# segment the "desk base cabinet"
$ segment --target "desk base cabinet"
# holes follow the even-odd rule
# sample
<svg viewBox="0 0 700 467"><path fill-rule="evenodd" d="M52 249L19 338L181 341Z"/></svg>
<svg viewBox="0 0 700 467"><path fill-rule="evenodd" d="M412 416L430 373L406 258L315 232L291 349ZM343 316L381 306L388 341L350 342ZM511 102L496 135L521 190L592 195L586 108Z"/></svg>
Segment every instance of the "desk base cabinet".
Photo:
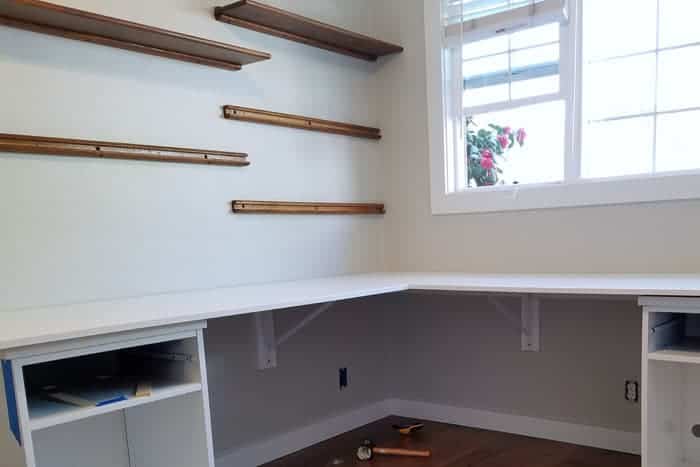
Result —
<svg viewBox="0 0 700 467"><path fill-rule="evenodd" d="M643 332L642 442L642 467L700 467L700 300L683 298L644 298L639 300L644 309Z"/></svg>
<svg viewBox="0 0 700 467"><path fill-rule="evenodd" d="M25 456L22 465L29 467L214 467L210 416L203 337L204 322L94 338L79 339L64 343L16 350L3 356L8 418L16 443L15 449L21 448Z"/></svg>

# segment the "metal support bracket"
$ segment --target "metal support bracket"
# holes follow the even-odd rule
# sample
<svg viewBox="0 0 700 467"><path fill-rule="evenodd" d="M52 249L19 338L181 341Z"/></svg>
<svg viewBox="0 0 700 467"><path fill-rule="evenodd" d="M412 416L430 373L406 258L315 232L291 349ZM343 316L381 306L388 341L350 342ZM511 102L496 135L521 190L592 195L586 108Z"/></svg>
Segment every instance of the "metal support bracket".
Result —
<svg viewBox="0 0 700 467"><path fill-rule="evenodd" d="M506 320L521 336L521 351L540 352L540 303L539 296L529 294L521 296L521 309L519 317L513 312L497 297L492 295L488 297L488 300L494 307Z"/></svg>
<svg viewBox="0 0 700 467"><path fill-rule="evenodd" d="M286 342L319 316L330 309L336 302L329 302L321 305L310 313L297 324L283 334L277 339L274 318L274 312L270 311L259 312L255 314L253 320L257 351L257 368L261 370L273 368L277 367L277 348Z"/></svg>

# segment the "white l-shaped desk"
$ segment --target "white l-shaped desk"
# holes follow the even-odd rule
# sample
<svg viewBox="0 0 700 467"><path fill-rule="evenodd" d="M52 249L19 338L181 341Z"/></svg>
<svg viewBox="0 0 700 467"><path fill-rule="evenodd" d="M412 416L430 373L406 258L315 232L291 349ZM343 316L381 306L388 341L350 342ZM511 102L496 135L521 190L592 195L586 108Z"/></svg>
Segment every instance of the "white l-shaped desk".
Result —
<svg viewBox="0 0 700 467"><path fill-rule="evenodd" d="M423 273L374 273L252 285L181 293L0 312L0 345L11 429L26 459L26 467L98 467L99 459L109 455L109 466L132 467L147 463L149 467L214 467L203 334L208 319L255 313L259 342L266 337L264 312L412 290L495 294L521 294L524 298L548 295L623 296L638 298L644 307L642 442L643 466L658 467L685 455L688 433L682 419L676 432L662 432L653 427L656 419L677 421L678 415L697 409L700 417L700 402L686 401L681 409L673 405L679 394L688 394L688 371L700 382L700 347L691 356L671 347L683 340L685 322L677 316L700 314L700 275L479 275ZM123 351L132 356L136 348L147 349L142 355L156 355L163 350L190 355L179 362L161 363L175 381L155 390L150 398L122 400L112 405L73 409L45 404L45 396L32 394L31 384L24 382L25 375L36 378L37 369L73 359ZM183 431L173 417L191 419L201 429ZM653 412L649 396L661 401L669 413ZM87 447L79 439L89 436L98 441ZM326 310L323 304L308 319ZM647 384L649 379L662 382L663 386ZM276 342L273 329L266 342ZM162 443L162 449L154 449L152 443ZM666 365L687 365L677 370ZM527 308L523 300L523 324Z"/></svg>
<svg viewBox="0 0 700 467"><path fill-rule="evenodd" d="M372 273L240 286L182 293L165 294L111 301L83 303L0 312L0 355L10 349L73 339L244 314L413 290L497 293L632 296L665 296L700 297L700 275L484 275L417 273Z"/></svg>

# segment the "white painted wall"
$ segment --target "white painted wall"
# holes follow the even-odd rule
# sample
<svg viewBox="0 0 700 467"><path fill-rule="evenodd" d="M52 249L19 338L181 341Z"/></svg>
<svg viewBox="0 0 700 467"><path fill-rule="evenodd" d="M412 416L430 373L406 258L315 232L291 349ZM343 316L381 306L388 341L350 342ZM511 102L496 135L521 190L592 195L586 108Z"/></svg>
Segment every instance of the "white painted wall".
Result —
<svg viewBox="0 0 700 467"><path fill-rule="evenodd" d="M380 116L386 135L382 146L388 167L387 193L387 266L393 270L478 272L697 272L700 268L700 250L696 246L700 230L699 201L485 214L438 216L431 215L427 129L423 0L382 0L375 20L385 36L402 44L407 50L380 70Z"/></svg>
<svg viewBox="0 0 700 467"><path fill-rule="evenodd" d="M427 140L421 0L267 0L276 5L404 44L405 53L375 65L213 22L210 0L93 1L64 0L60 3L272 52L273 60L233 73L0 27L0 75L5 86L0 86L0 131L56 136L248 151L254 165L244 170L149 163L0 155L0 309L383 269L385 250L392 269L491 271L688 271L699 263L692 241L698 232L697 203L468 216L432 217L429 211ZM464 316L461 302L387 298L346 303L321 317L281 349L279 368L266 372L255 371L250 316L214 321L206 333L215 441L218 456L388 396L398 380L406 384L391 396L535 416L620 429L638 429L638 411L618 404L619 379L638 372L637 343L633 336L638 317L633 309L587 319L594 305L575 304L570 314L545 313L542 355L517 353L517 339L479 302L470 301L475 313ZM238 217L229 213L229 201L235 198L388 201L389 214L382 218ZM381 143L222 120L220 106L229 103L381 126L385 136ZM336 388L338 366L350 367L351 390L341 393ZM589 412L596 399L581 385L593 380L596 397L611 398L603 412ZM310 309L278 314L281 327L288 327ZM556 372L582 363L588 372L563 380ZM485 353L497 344L505 346L492 365ZM604 355L620 351L611 366L597 365ZM589 335L563 339L584 324ZM479 325L489 329L494 340L485 343ZM593 336L597 324L606 325L606 337ZM498 245L498 250L480 246L484 238ZM520 383L521 392L502 389ZM572 390L554 403L551 396ZM613 329L620 329L623 339L614 339ZM594 353L585 346L595 337ZM523 380L534 373L537 381Z"/></svg>
<svg viewBox="0 0 700 467"><path fill-rule="evenodd" d="M269 52L274 59L231 72L0 27L0 81L0 132L217 149L248 152L253 166L244 169L0 154L0 310L31 306L375 270L383 269L383 217L233 216L229 204L232 199L265 199L327 201L384 201L382 143L345 137L223 120L220 106L235 104L377 126L376 78L381 64L372 64L213 21L211 0L55 0L62 4ZM357 316L370 320L369 310L357 314L345 304L333 314L321 318L280 350L280 368L265 373L256 370L249 316L213 322L207 337L217 455L383 397L383 365L378 364L380 327L368 327ZM369 34L372 0L268 0L272 4ZM339 366L349 367L353 387L341 393L336 386ZM3 466L12 444L2 419L0 450ZM308 310L280 315L279 326L289 326Z"/></svg>
<svg viewBox="0 0 700 467"><path fill-rule="evenodd" d="M379 217L285 217L233 216L229 204L232 199L270 199L324 201L384 201L381 142L223 120L221 105L236 104L377 126L376 77L379 66L213 21L212 0L59 0L55 2L269 52L274 59L231 72L7 28L0 26L0 77L0 128L1 132L217 149L248 152L253 166L244 169L0 154L0 309L148 294L153 293L375 270L383 268L383 219ZM269 3L368 33L371 0L274 0Z"/></svg>

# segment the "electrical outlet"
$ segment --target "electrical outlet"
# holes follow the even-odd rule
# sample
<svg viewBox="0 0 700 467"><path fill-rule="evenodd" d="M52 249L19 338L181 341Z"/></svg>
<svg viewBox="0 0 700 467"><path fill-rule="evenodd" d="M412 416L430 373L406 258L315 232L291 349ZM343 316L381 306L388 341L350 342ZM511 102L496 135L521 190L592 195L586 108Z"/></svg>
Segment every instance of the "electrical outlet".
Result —
<svg viewBox="0 0 700 467"><path fill-rule="evenodd" d="M339 388L341 391L347 388L349 383L348 382L348 372L347 368L340 368L339 371Z"/></svg>
<svg viewBox="0 0 700 467"><path fill-rule="evenodd" d="M635 403L639 401L639 383L635 381L625 381L625 400Z"/></svg>

